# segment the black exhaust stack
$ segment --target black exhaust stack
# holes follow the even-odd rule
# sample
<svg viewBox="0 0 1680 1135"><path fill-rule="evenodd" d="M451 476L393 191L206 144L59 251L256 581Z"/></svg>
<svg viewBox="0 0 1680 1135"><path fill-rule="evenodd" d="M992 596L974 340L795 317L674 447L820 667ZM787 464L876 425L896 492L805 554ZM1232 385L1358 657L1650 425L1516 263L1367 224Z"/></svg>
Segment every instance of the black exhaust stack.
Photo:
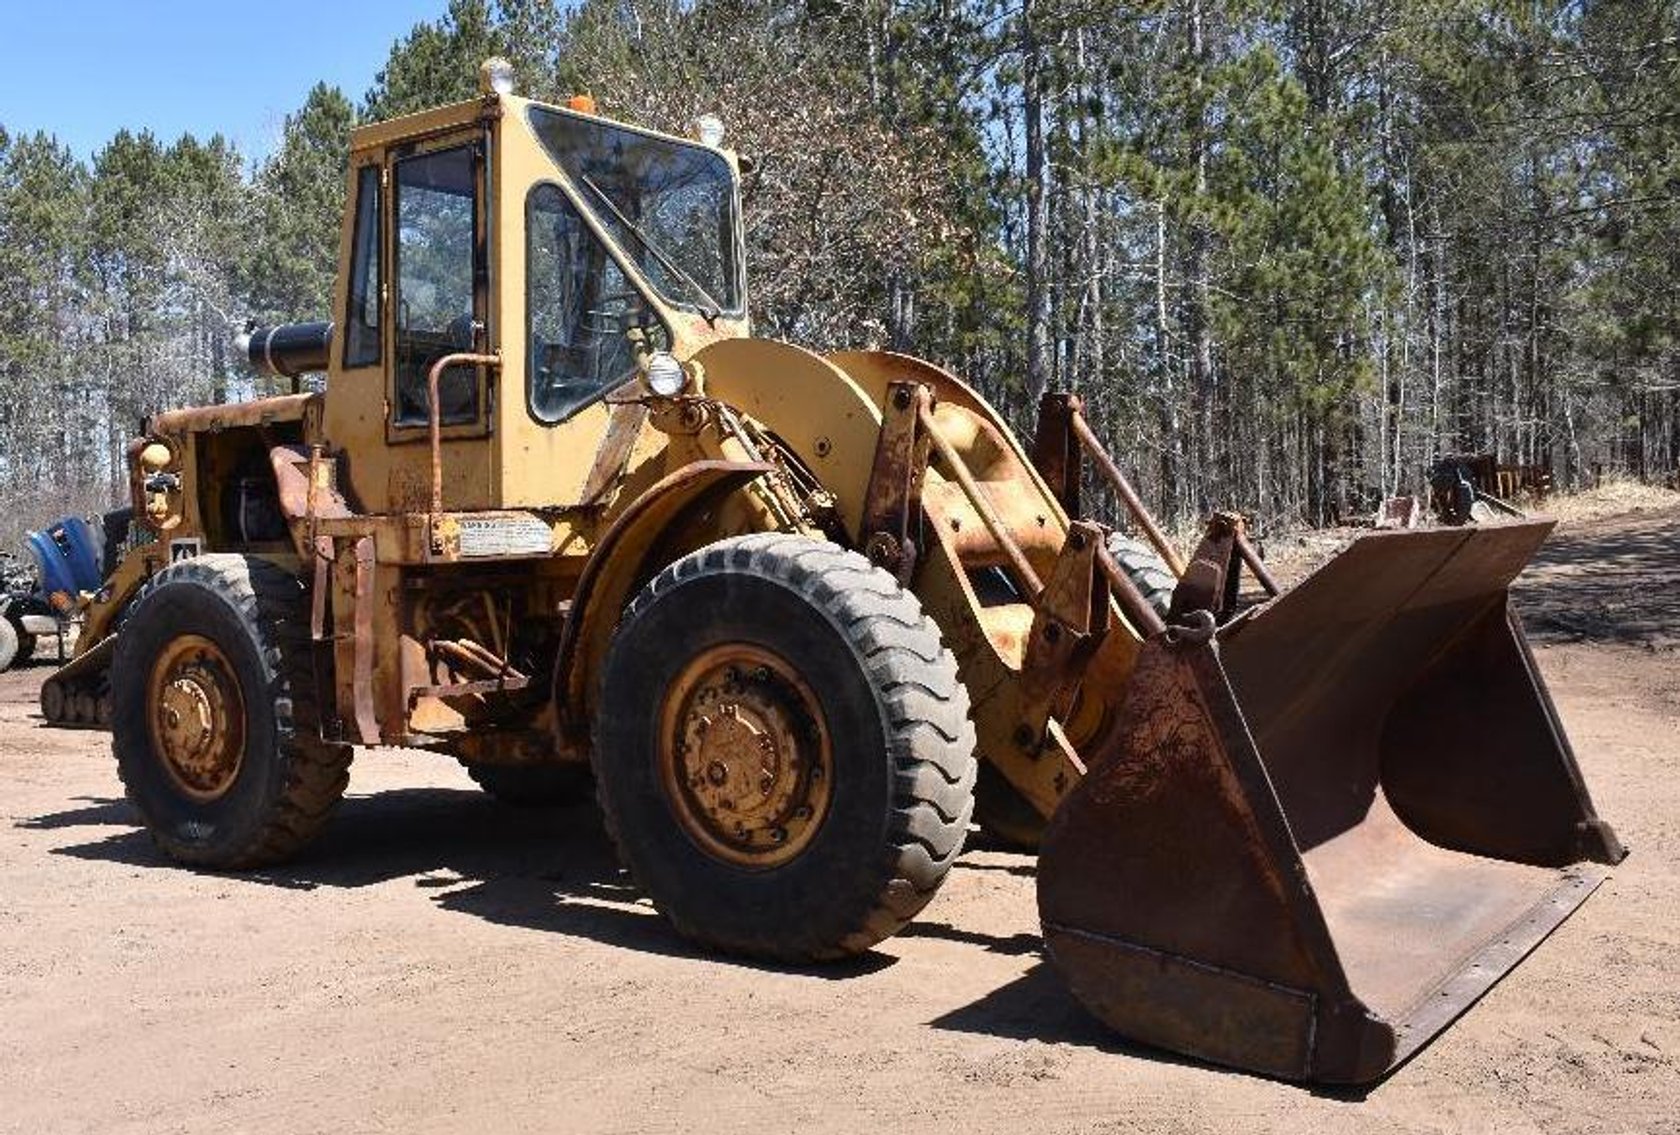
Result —
<svg viewBox="0 0 1680 1135"><path fill-rule="evenodd" d="M327 371L335 324L328 321L283 324L272 327L256 327L236 338L234 347L244 354L252 367L261 373L294 379L294 383L303 374Z"/></svg>

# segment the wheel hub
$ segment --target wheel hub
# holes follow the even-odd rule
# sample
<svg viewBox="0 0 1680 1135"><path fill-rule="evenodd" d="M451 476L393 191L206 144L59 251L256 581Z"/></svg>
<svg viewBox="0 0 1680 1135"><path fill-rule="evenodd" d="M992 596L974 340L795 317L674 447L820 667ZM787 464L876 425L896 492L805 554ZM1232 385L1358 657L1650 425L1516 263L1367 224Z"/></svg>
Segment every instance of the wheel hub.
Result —
<svg viewBox="0 0 1680 1135"><path fill-rule="evenodd" d="M211 690L195 676L177 678L166 686L160 698L160 712L164 743L173 755L189 763L199 760L208 753L215 738L215 724L211 702Z"/></svg>
<svg viewBox="0 0 1680 1135"><path fill-rule="evenodd" d="M218 646L200 635L184 635L168 643L153 665L148 699L149 719L154 747L166 771L182 791L195 799L212 800L226 792L237 776L244 754L244 706L233 668Z"/></svg>
<svg viewBox="0 0 1680 1135"><path fill-rule="evenodd" d="M742 866L773 867L793 859L812 841L826 814L832 776L830 744L815 696L786 661L764 649L741 643L707 650L687 666L667 693L662 720L661 775L680 825L693 840L717 858Z"/></svg>

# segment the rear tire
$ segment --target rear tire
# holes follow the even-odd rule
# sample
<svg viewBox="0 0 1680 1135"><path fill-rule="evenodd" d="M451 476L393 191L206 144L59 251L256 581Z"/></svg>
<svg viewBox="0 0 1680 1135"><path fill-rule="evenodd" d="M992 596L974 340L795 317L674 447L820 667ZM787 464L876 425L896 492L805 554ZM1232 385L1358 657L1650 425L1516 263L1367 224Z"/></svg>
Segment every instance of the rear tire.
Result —
<svg viewBox="0 0 1680 1135"><path fill-rule="evenodd" d="M321 829L344 791L353 749L348 745L324 742L318 736L306 589L299 579L266 562L233 555L206 555L170 565L148 582L128 608L113 656L113 746L124 787L160 848L179 862L217 869L242 869L269 865L290 857Z"/></svg>
<svg viewBox="0 0 1680 1135"><path fill-rule="evenodd" d="M520 808L557 807L589 799L594 788L590 767L580 764L560 765L466 765L467 774L482 789L501 803Z"/></svg>
<svg viewBox="0 0 1680 1135"><path fill-rule="evenodd" d="M625 611L606 660L593 757L604 822L633 878L681 934L730 953L793 962L834 959L862 952L900 929L932 898L961 849L973 807L975 733L954 658L914 596L857 554L805 537L771 534L726 539L685 557L650 582Z"/></svg>
<svg viewBox="0 0 1680 1135"><path fill-rule="evenodd" d="M0 617L0 672L8 671L19 658L21 645L21 636L16 626L7 617Z"/></svg>

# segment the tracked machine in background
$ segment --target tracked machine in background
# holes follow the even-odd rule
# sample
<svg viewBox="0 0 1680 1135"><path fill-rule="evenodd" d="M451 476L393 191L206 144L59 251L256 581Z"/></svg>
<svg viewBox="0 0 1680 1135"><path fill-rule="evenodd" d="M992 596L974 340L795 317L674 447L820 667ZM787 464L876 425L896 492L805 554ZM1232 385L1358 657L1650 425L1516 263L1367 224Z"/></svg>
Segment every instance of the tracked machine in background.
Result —
<svg viewBox="0 0 1680 1135"><path fill-rule="evenodd" d="M272 373L325 369L325 391L157 414L130 450L137 537L90 606L79 654L56 679L61 696L109 683L115 756L128 792L161 848L184 864L239 870L292 855L318 831L344 787L354 747L409 745L456 757L489 792L518 803L595 794L629 872L680 932L718 950L795 962L866 951L918 914L961 851L980 779L979 823L1039 847L1040 908L1049 953L1080 1001L1127 1036L1221 1063L1304 1080L1367 1081L1393 1066L1470 1003L1581 902L1623 852L1593 807L1508 602L1508 586L1547 533L1546 523L1369 535L1281 594L1248 544L1240 517L1220 514L1187 563L1163 540L1070 396L1048 397L1031 458L997 413L957 378L921 360L868 350L825 355L748 336L736 159L730 151L511 95L500 64L487 65L483 98L354 131L334 322L256 332L247 351ZM1130 541L1081 516L1078 488L1087 461L1115 486L1148 543ZM1238 603L1244 569L1269 597Z"/></svg>

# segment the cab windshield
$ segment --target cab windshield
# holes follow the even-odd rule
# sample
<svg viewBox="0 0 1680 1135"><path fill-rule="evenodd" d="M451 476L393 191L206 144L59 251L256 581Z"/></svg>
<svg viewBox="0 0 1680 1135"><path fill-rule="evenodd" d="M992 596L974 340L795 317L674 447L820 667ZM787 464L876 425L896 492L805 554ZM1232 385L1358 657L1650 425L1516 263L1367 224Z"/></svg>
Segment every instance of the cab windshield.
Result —
<svg viewBox="0 0 1680 1135"><path fill-rule="evenodd" d="M592 118L533 106L529 109L531 126L550 156L574 181L582 198L603 226L667 302L699 311L707 317L742 314L742 295L736 196L731 169L724 157L702 146L678 142Z"/></svg>

